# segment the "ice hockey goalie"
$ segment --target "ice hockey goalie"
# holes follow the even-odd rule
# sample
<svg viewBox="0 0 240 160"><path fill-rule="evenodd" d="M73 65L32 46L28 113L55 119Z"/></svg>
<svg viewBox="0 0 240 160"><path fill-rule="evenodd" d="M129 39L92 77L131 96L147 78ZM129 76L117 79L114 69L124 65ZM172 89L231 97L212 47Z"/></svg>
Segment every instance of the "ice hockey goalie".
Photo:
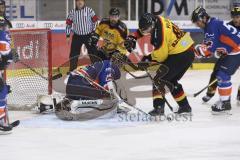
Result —
<svg viewBox="0 0 240 160"><path fill-rule="evenodd" d="M63 101L57 104L55 110L57 115L60 119L69 120L83 120L94 119L100 117L106 117L114 115L117 111L117 107L120 100L116 98L116 91L114 86L113 81L120 79L121 73L119 67L114 63L108 60L104 60L106 61L97 62L93 64L88 66L84 66L71 72L66 80L66 96Z"/></svg>

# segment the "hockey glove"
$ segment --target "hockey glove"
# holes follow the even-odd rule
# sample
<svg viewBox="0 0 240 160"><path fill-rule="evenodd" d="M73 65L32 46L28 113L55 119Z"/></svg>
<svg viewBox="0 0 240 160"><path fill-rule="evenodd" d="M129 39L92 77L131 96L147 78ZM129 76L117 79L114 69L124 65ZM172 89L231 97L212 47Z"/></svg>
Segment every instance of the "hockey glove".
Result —
<svg viewBox="0 0 240 160"><path fill-rule="evenodd" d="M215 55L221 57L225 57L227 54L227 52L225 48L218 48L217 50L216 48Z"/></svg>
<svg viewBox="0 0 240 160"><path fill-rule="evenodd" d="M93 32L93 34L92 32L88 41L88 45L91 47L97 48L96 47L100 37L97 33Z"/></svg>
<svg viewBox="0 0 240 160"><path fill-rule="evenodd" d="M197 58L208 57L212 56L211 55L211 52L209 51L208 50L206 45L202 44L199 44L195 46L195 54Z"/></svg>
<svg viewBox="0 0 240 160"><path fill-rule="evenodd" d="M131 52L136 48L137 38L131 35L129 35L126 39L124 43L124 45L128 52Z"/></svg>

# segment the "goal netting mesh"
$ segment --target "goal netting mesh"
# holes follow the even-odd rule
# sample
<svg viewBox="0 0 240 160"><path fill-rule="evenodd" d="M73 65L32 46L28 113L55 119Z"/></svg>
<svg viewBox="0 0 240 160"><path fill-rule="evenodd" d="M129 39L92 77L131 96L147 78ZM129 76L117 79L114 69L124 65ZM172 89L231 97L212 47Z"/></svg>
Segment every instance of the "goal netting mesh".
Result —
<svg viewBox="0 0 240 160"><path fill-rule="evenodd" d="M11 30L12 44L12 48L15 48L20 58L20 61L16 63L12 63L6 70L6 80L7 84L11 86L11 92L8 96L7 102L10 109L23 110L34 105L37 101L37 96L51 94L52 90L52 83L51 76L52 78L51 47L51 31L47 29L35 29L31 30Z"/></svg>

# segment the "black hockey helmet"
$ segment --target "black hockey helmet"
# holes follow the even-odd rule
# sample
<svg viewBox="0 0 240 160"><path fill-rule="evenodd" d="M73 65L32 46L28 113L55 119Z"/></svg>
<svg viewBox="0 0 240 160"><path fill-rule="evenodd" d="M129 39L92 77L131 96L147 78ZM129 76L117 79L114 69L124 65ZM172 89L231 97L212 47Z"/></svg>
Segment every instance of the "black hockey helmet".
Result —
<svg viewBox="0 0 240 160"><path fill-rule="evenodd" d="M112 16L120 16L120 10L117 8L111 8L109 12L109 15Z"/></svg>
<svg viewBox="0 0 240 160"><path fill-rule="evenodd" d="M239 16L240 14L240 7L238 6L239 7L235 7L231 10L231 14L232 18L234 16Z"/></svg>
<svg viewBox="0 0 240 160"><path fill-rule="evenodd" d="M206 11L203 7L200 6L198 7L194 10L192 14L191 19L193 23L198 22L196 21L201 20L205 17L209 17L208 18L210 17Z"/></svg>
<svg viewBox="0 0 240 160"><path fill-rule="evenodd" d="M7 26L7 23L5 19L3 18L5 17L0 17L0 27L4 27Z"/></svg>
<svg viewBox="0 0 240 160"><path fill-rule="evenodd" d="M149 29L149 28L153 28L155 27L156 17L154 14L150 13L146 13L142 15L139 21L139 29L142 33L143 32Z"/></svg>
<svg viewBox="0 0 240 160"><path fill-rule="evenodd" d="M5 7L6 4L4 0L0 0L0 5L4 5Z"/></svg>

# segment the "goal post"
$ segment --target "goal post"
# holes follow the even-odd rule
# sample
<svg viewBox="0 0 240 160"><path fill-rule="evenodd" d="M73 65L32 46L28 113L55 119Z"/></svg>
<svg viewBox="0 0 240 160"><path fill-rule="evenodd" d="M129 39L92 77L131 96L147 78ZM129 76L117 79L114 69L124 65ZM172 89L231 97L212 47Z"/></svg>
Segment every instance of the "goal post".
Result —
<svg viewBox="0 0 240 160"><path fill-rule="evenodd" d="M18 110L25 109L26 106L31 106L37 102L37 95L48 95L52 94L52 34L50 29L21 29L19 30L11 30L10 33L12 40L12 48L14 48L18 54L20 59L19 62L10 64L5 73L6 80L7 84L11 86L11 92L8 96L7 101L10 109L12 108Z"/></svg>

